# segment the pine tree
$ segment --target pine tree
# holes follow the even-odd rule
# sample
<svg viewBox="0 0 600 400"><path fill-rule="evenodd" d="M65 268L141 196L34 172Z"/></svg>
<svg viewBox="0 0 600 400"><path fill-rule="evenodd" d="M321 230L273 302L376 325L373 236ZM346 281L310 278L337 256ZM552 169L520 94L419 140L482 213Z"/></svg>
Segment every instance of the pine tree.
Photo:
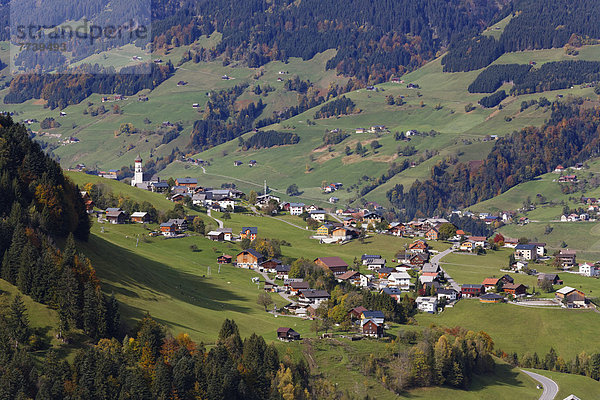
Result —
<svg viewBox="0 0 600 400"><path fill-rule="evenodd" d="M30 330L26 307L20 295L18 293L14 298L9 307L7 319L7 326L9 335L14 342L16 348L21 343L25 343L29 335Z"/></svg>
<svg viewBox="0 0 600 400"><path fill-rule="evenodd" d="M21 252L27 243L27 239L23 225L17 224L14 231L9 249L5 253L2 264L2 278L14 284L16 280L21 261Z"/></svg>

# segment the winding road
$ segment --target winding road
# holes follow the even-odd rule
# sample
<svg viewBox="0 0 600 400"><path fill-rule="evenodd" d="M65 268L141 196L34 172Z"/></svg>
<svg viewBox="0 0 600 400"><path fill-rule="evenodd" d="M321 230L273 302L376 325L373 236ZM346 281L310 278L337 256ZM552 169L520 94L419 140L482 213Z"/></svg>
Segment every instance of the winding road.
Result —
<svg viewBox="0 0 600 400"><path fill-rule="evenodd" d="M224 223L220 220L212 216L212 210L213 209L209 208L207 210L207 215L218 223L218 228L222 228L224 227Z"/></svg>
<svg viewBox="0 0 600 400"><path fill-rule="evenodd" d="M558 393L559 389L558 384L552 380L542 375L532 372L520 369L523 372L538 382L543 386L543 391L538 400L553 400Z"/></svg>
<svg viewBox="0 0 600 400"><path fill-rule="evenodd" d="M438 255L433 256L430 262L434 265L439 265L442 258L447 255L454 251L453 247L448 249L442 252L437 254ZM458 285L444 269L440 267L444 274L447 280L450 284L453 289L460 293L461 290L460 285Z"/></svg>

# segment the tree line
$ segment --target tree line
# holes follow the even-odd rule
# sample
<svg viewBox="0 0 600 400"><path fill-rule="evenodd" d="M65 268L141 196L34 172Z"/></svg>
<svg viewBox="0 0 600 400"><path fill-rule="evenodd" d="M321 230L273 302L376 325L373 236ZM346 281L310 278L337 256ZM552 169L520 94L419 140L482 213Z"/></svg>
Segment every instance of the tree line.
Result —
<svg viewBox="0 0 600 400"><path fill-rule="evenodd" d="M259 131L246 140L241 139L240 143L243 150L269 148L274 146L289 145L298 143L301 139L297 134L289 132L281 132L273 130L268 130L266 131Z"/></svg>
<svg viewBox="0 0 600 400"><path fill-rule="evenodd" d="M71 363L60 359L56 351L50 350L40 362L35 362L32 352L26 346L15 348L12 338L25 336L30 329L28 325L27 311L23 305L13 303L6 309L0 307L0 360L3 366L0 370L0 397L9 399L26 398L49 399L90 399L94 398L117 399L225 399L309 399L311 392L308 367L303 361L295 362L287 355L281 357L273 344L267 345L263 338L254 334L242 340L234 320L225 319L215 345L208 350L204 345L193 342L186 333L174 337L167 335L164 328L148 316L141 320L130 336L126 336L122 342L116 339L101 339L98 343L79 350Z"/></svg>
<svg viewBox="0 0 600 400"><path fill-rule="evenodd" d="M161 1L160 12L153 20L160 25L153 43L156 47L185 43L186 36L181 40L168 25L182 25L176 32L183 32L192 21L196 26L196 30L208 34L214 30L222 33L222 39L215 49L226 60L245 61L249 67L257 67L273 60L285 61L292 57L300 57L307 60L328 49L338 49L337 53L327 64L327 69L336 69L338 73L355 77L364 83L377 83L418 67L428 60L432 59L440 48L449 44L452 36L457 32L476 29L490 21L500 8L496 2L485 0L473 6L460 1L426 0L417 4L406 0L393 3L371 2L367 3L335 1L323 2L312 0L296 3L289 0L271 5L259 0L251 0L241 5L231 1L212 0L199 3L176 3L172 1ZM174 15L178 15L182 22L178 22Z"/></svg>
<svg viewBox="0 0 600 400"><path fill-rule="evenodd" d="M356 104L349 98L343 96L329 102L321 107L315 114L314 118L317 119L324 118L328 118L333 116L346 115L352 114L355 110Z"/></svg>
<svg viewBox="0 0 600 400"><path fill-rule="evenodd" d="M116 301L101 293L99 282L90 261L76 250L74 239L88 240L90 221L78 188L64 176L59 165L44 154L37 143L30 140L24 127L13 123L10 117L0 116L0 204L0 277L17 286L22 293L29 295L35 300L56 309L60 317L61 331L65 332L72 328L83 329L91 338L110 337L119 330L119 313ZM67 237L65 248L61 252L54 239Z"/></svg>
<svg viewBox="0 0 600 400"><path fill-rule="evenodd" d="M496 106L501 103L501 101L505 99L507 96L506 92L504 90L500 90L488 96L485 96L478 101L479 104L486 108L492 108Z"/></svg>
<svg viewBox="0 0 600 400"><path fill-rule="evenodd" d="M510 20L497 41L493 36L479 35L474 31L454 36L447 55L442 60L445 72L471 71L485 67L505 53L510 52L538 49L559 48L569 44L579 47L583 44L597 44L600 34L600 26L596 22L600 16L600 4L583 0L517 0L507 4L494 20L498 21L504 17L511 16Z"/></svg>
<svg viewBox="0 0 600 400"><path fill-rule="evenodd" d="M116 71L104 68L97 65L92 66L87 64L74 68L71 73L46 74L30 73L18 75L11 80L8 93L4 98L4 104L13 104L22 103L31 99L46 99L49 108L64 108L70 105L79 103L93 93L111 93L125 95L132 95L144 89L153 89L171 76L174 72L174 66L169 61L164 65L153 64L124 67L117 75Z"/></svg>
<svg viewBox="0 0 600 400"><path fill-rule="evenodd" d="M552 107L552 114L549 121L542 128L528 127L496 141L493 149L480 166L470 168L469 164L459 163L452 165L443 160L432 167L430 178L423 181L416 180L406 192L402 185L397 185L387 192L387 198L410 219L416 216L420 217L439 215L448 210L468 206L498 195L520 183L528 181L539 175L552 171L558 164L571 165L597 155L600 143L597 133L599 125L600 108L584 109L579 106L581 99L573 103L553 102Z"/></svg>

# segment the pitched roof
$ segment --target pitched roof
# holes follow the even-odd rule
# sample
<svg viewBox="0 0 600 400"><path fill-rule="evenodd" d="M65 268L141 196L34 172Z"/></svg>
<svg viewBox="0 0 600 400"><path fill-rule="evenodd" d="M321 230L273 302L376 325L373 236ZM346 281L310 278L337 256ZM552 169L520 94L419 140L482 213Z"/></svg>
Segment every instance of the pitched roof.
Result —
<svg viewBox="0 0 600 400"><path fill-rule="evenodd" d="M482 295L481 294L480 299L489 300L498 300L503 299L503 296L500 295L495 293L486 293Z"/></svg>
<svg viewBox="0 0 600 400"><path fill-rule="evenodd" d="M562 288L557 290L556 293L560 293L561 294L566 295L571 292L576 290L577 289L567 286L566 286Z"/></svg>
<svg viewBox="0 0 600 400"><path fill-rule="evenodd" d="M358 306L351 310L351 311L355 312L360 313L362 314L364 311L368 311L368 309L362 306Z"/></svg>
<svg viewBox="0 0 600 400"><path fill-rule="evenodd" d="M302 297L303 296L307 298L329 298L330 294L325 290L319 290L310 289L306 290L301 290Z"/></svg>
<svg viewBox="0 0 600 400"><path fill-rule="evenodd" d="M337 279L346 280L355 277L356 275L360 275L361 274L357 271L350 270L346 272L337 277Z"/></svg>
<svg viewBox="0 0 600 400"><path fill-rule="evenodd" d="M483 281L483 285L496 285L500 280L500 278L485 278Z"/></svg>
<svg viewBox="0 0 600 400"><path fill-rule="evenodd" d="M368 311L363 311L362 314L363 315L365 319L382 318L386 318L384 317L384 313L381 311L375 310L371 311L367 310Z"/></svg>
<svg viewBox="0 0 600 400"><path fill-rule="evenodd" d="M149 213L145 212L135 212L130 216L133 218L140 217L140 218L144 217Z"/></svg>
<svg viewBox="0 0 600 400"><path fill-rule="evenodd" d="M484 285L480 284L464 284L461 286L461 290L463 288L475 288L479 289Z"/></svg>
<svg viewBox="0 0 600 400"><path fill-rule="evenodd" d="M340 257L335 256L333 257L320 257L314 260L315 262L318 260L320 261L329 268L334 267L348 267L348 264L343 261Z"/></svg>
<svg viewBox="0 0 600 400"><path fill-rule="evenodd" d="M188 178L178 178L177 181L178 184L197 184L197 179L193 178L192 178L186 177Z"/></svg>
<svg viewBox="0 0 600 400"><path fill-rule="evenodd" d="M503 289L509 289L513 290L518 288L522 286L525 287L525 285L521 284L509 283L507 283L503 285Z"/></svg>
<svg viewBox="0 0 600 400"><path fill-rule="evenodd" d="M394 295L399 295L402 293L400 289L396 287L386 287L382 289L382 292L391 296Z"/></svg>
<svg viewBox="0 0 600 400"><path fill-rule="evenodd" d="M245 231L250 231L250 234L257 234L258 230L258 228L256 227L243 227L241 231L243 233L247 232Z"/></svg>
<svg viewBox="0 0 600 400"><path fill-rule="evenodd" d="M517 250L530 250L532 251L536 249L536 245L532 244L519 244L514 248Z"/></svg>
<svg viewBox="0 0 600 400"><path fill-rule="evenodd" d="M242 252L238 253L238 257L241 254L245 252L249 253L254 256L258 259L260 259L264 258L262 254L257 251L253 249L249 248L250 249L243 250Z"/></svg>
<svg viewBox="0 0 600 400"><path fill-rule="evenodd" d="M381 255L372 255L364 254L361 256L361 260L374 259L378 259L382 258Z"/></svg>
<svg viewBox="0 0 600 400"><path fill-rule="evenodd" d="M308 282L300 281L302 282L291 282L290 285L293 289L309 289L310 286Z"/></svg>

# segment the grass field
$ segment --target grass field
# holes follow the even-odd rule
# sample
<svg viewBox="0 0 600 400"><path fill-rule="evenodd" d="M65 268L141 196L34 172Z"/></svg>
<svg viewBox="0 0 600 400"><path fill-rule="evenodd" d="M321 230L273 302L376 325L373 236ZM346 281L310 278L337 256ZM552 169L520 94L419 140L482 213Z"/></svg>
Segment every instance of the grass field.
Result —
<svg viewBox="0 0 600 400"><path fill-rule="evenodd" d="M250 279L258 274L245 270L238 269L229 265L218 267L216 257L224 253L237 254L237 249L231 245L218 243L196 236L179 239L150 238L145 240L141 239L136 247L137 237L145 234L144 228L136 225L105 226L102 234L100 224L94 224L90 241L81 245L81 250L91 259L106 293L114 293L121 304L121 313L124 321L130 324L141 318L148 312L174 334L186 332L195 340L213 344L224 318L233 318L239 326L242 336L247 336L254 332L272 340L276 338L275 330L280 326L290 326L305 336L310 335L309 322L297 318L285 317L276 318L266 312L255 302L260 290ZM285 301L278 295L273 295L273 299L280 307ZM189 248L195 244L199 250L195 252Z"/></svg>
<svg viewBox="0 0 600 400"><path fill-rule="evenodd" d="M600 316L592 311L580 311L557 308L548 309L523 307L510 304L487 304L481 303L476 299L466 299L458 302L453 308L449 308L437 315L421 314L417 316L419 324L426 326L432 323L442 326L451 327L458 326L477 331L482 330L488 333L494 341L496 349L500 349L508 353L515 352L521 355L527 352L537 352L539 356L548 352L550 347L554 347L559 355L566 359L571 359L582 351L593 353L598 351L595 341L596 333L600 327ZM577 330L577 334L574 333L574 326Z"/></svg>

